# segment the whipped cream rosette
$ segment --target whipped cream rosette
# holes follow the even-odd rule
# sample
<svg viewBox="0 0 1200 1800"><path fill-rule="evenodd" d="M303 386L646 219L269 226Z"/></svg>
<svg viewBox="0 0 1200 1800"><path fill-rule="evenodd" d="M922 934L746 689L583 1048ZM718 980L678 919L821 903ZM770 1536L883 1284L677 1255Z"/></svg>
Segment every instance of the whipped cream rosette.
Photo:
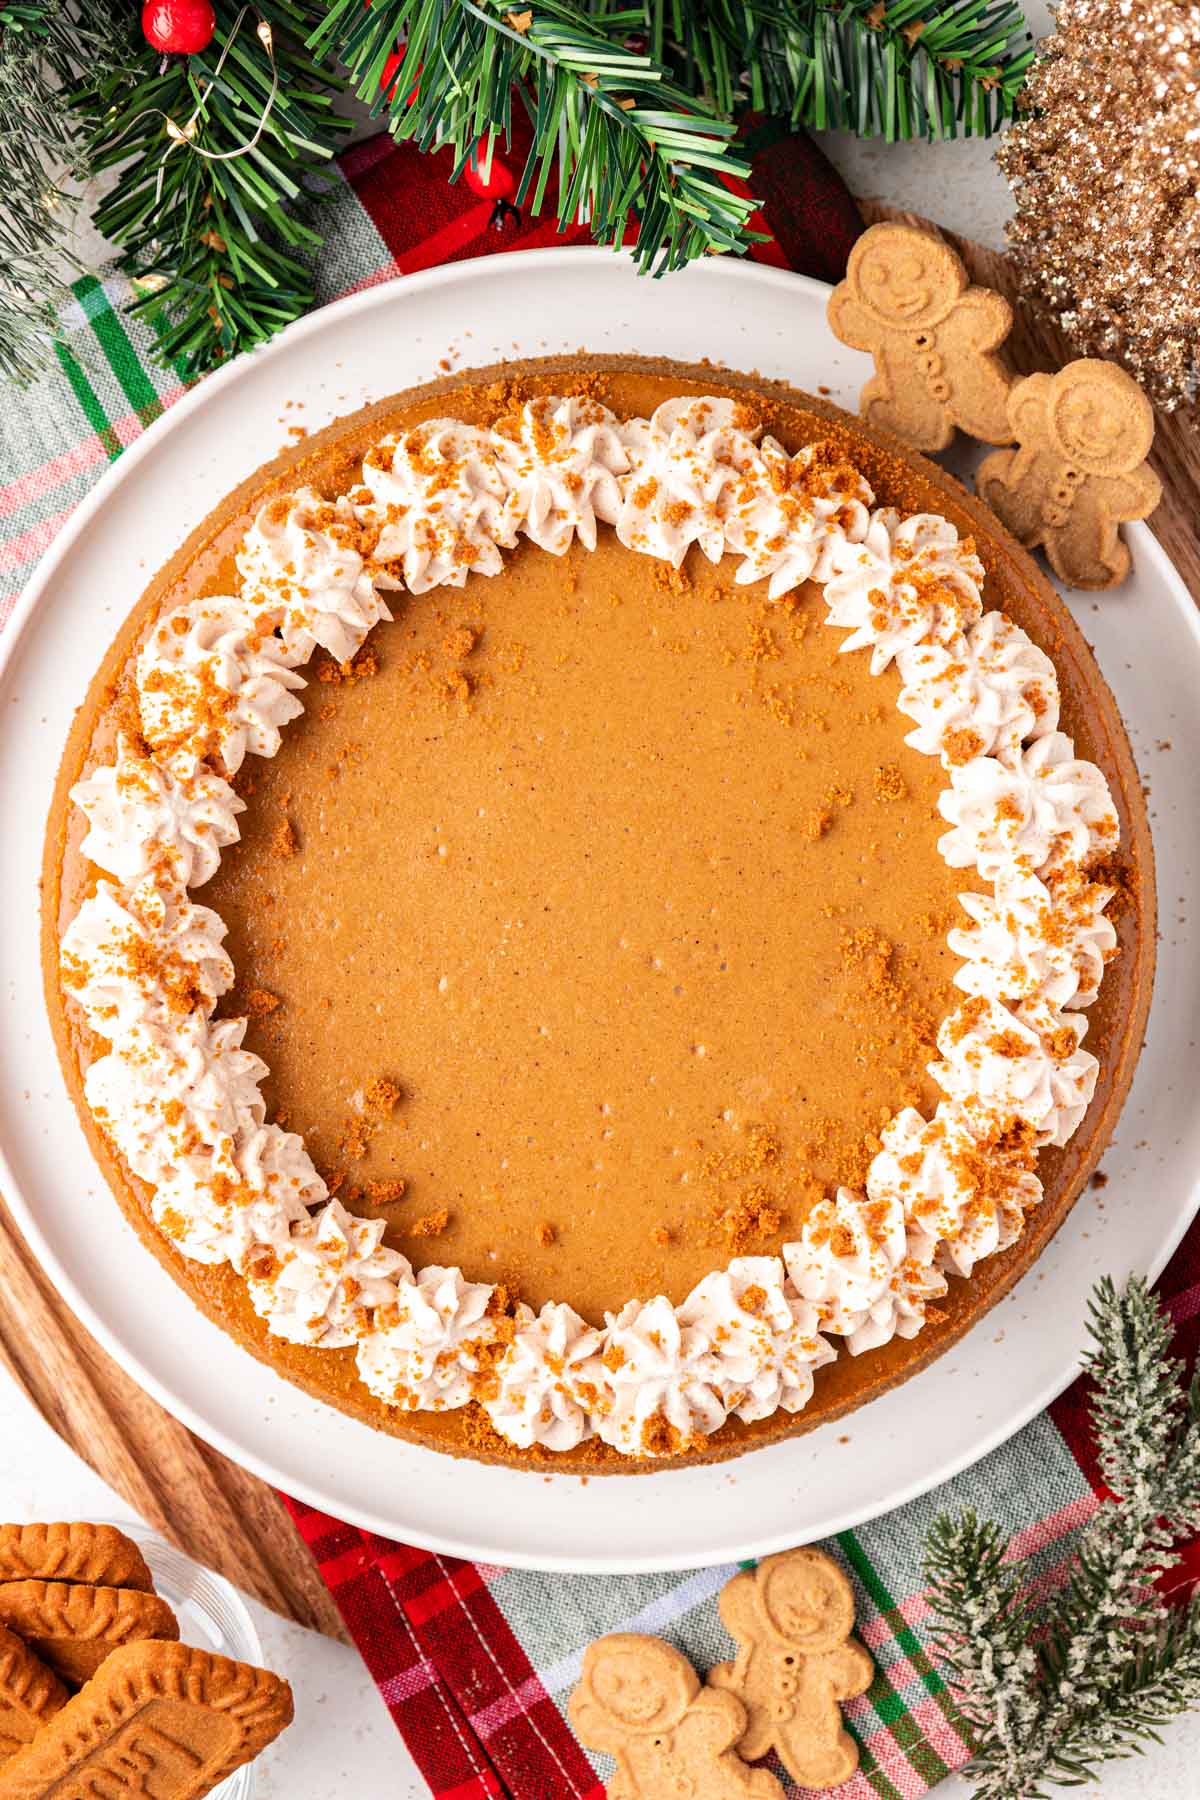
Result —
<svg viewBox="0 0 1200 1800"><path fill-rule="evenodd" d="M631 463L621 424L607 408L586 398L546 396L527 402L516 417L500 421L491 431L491 442L521 533L550 554L564 555L576 537L588 551L596 547L598 521L614 525L622 508L621 478L629 474Z"/></svg>
<svg viewBox="0 0 1200 1800"><path fill-rule="evenodd" d="M682 1453L735 1417L750 1422L807 1405L817 1371L843 1341L853 1355L919 1332L947 1280L1014 1243L1040 1196L1035 1147L1067 1142L1092 1098L1098 1063L1082 1046L1085 1018L1117 939L1105 912L1114 892L1093 867L1118 844L1118 817L1104 777L1059 729L1059 689L1051 659L1002 612L983 612L984 571L974 546L943 517L879 508L864 478L827 444L788 453L738 400L682 395L643 419L622 420L590 398L546 395L485 428L436 417L376 443L348 494L281 493L258 511L237 557L241 593L200 599L167 614L152 627L135 664L143 741L129 734L70 793L88 824L81 851L104 873L61 938L62 985L109 1048L86 1072L86 1102L135 1177L151 1186L154 1220L185 1257L233 1265L273 1335L314 1348L356 1347L358 1376L379 1402L405 1410L482 1406L496 1431L514 1445L567 1453L594 1436L634 1458ZM551 555L594 546L603 523L629 548L679 567L693 543L712 561L735 555L737 582L764 581L773 600L811 579L823 585L830 623L849 633L839 649L867 651L874 674L897 664L909 745L945 766L943 859L994 886L962 895L964 921L949 934L964 998L940 1027L932 1073L945 1095L930 1119L908 1106L886 1124L861 1194L844 1188L816 1203L780 1256L741 1257L704 1277L678 1306L662 1295L629 1302L597 1328L561 1302L501 1313L495 1288L437 1264L417 1271L383 1242L384 1222L357 1218L329 1196L299 1137L264 1121L262 1061L242 1047L246 1021L210 1016L233 980L220 919L185 893L210 878L244 808L227 781L247 754L271 756L302 705L299 667L319 647L344 663L389 612L382 593L460 587L470 572L495 575L521 535Z"/></svg>
<svg viewBox="0 0 1200 1800"><path fill-rule="evenodd" d="M882 1146L868 1169L866 1188L870 1200L902 1208L908 1228L935 1243L937 1264L968 1276L975 1262L1014 1242L1026 1215L1041 1200L1042 1186L1033 1168L1035 1151L1019 1141L1010 1147L978 1134L967 1112L954 1101L942 1101L929 1121L913 1108L905 1108L892 1119L882 1134Z"/></svg>
<svg viewBox="0 0 1200 1800"><path fill-rule="evenodd" d="M595 1428L599 1437L625 1454L651 1456L674 1453L718 1429L730 1412L714 1381L715 1372L706 1331L685 1322L667 1298L660 1295L647 1302L631 1300L617 1314L607 1314L602 1348L582 1374L596 1387Z"/></svg>
<svg viewBox="0 0 1200 1800"><path fill-rule="evenodd" d="M185 1156L156 1189L152 1212L161 1229L185 1255L210 1265L228 1262L243 1276L262 1266L264 1250L281 1263L290 1250L293 1228L308 1223L308 1208L327 1198L326 1185L314 1169L301 1138L273 1124L246 1127L219 1155Z"/></svg>
<svg viewBox="0 0 1200 1800"><path fill-rule="evenodd" d="M234 967L222 945L227 927L212 909L190 903L183 888L146 878L130 891L103 880L82 904L62 937L60 963L63 982L95 1032L113 1042L142 1024L168 1028L172 1020L189 1013L211 1014L217 1000L234 984Z"/></svg>
<svg viewBox="0 0 1200 1800"><path fill-rule="evenodd" d="M1077 1127L1094 1091L1099 1066L1096 1058L1079 1047L1087 1028L1084 1016L1065 1014L1033 1001L1012 1009L979 994L964 1002L940 1027L937 1042L942 1059L929 1065L935 1081L975 1120L1017 1119L1034 1129L1038 1145L1064 1145Z"/></svg>
<svg viewBox="0 0 1200 1800"><path fill-rule="evenodd" d="M755 465L756 479L735 487L724 531L728 548L742 557L734 578L739 585L766 580L769 600L779 599L807 580L825 581L832 573L845 546L861 543L867 534L874 495L864 478L842 460L830 462L824 446L805 446L792 457L769 435L758 445L761 470Z"/></svg>
<svg viewBox="0 0 1200 1800"><path fill-rule="evenodd" d="M413 1280L410 1270L378 1317L374 1329L364 1337L358 1352L358 1370L366 1386L380 1398L406 1409L444 1410L463 1406L472 1397L476 1378L480 1372L479 1350L493 1341L496 1328L489 1311L494 1290L490 1285L466 1281L459 1270L430 1264Z"/></svg>
<svg viewBox="0 0 1200 1800"><path fill-rule="evenodd" d="M895 657L903 685L897 700L898 709L916 723L905 742L924 755L938 755L947 770L982 756L1008 763L1018 758L1023 743L1056 730L1059 716L1059 690L1054 665L1021 628L1000 612L987 612L965 633L957 632L944 640L903 646Z"/></svg>
<svg viewBox="0 0 1200 1800"><path fill-rule="evenodd" d="M239 1132L264 1121L264 1105L258 1087L268 1070L260 1058L242 1048L246 1019L211 1021L192 1013L165 1026L144 1022L124 1033L107 1054L90 1064L85 1079L85 1095L94 1116L139 1178L156 1186L167 1179L182 1157L195 1154L225 1155Z"/></svg>
<svg viewBox="0 0 1200 1800"><path fill-rule="evenodd" d="M799 1242L784 1246L783 1257L796 1292L815 1307L823 1329L845 1339L853 1355L881 1345L894 1336L913 1337L924 1323L926 1302L945 1293L945 1281L931 1268L935 1242L906 1218L904 1207L889 1195L871 1199L840 1187L835 1196L818 1202L805 1221Z"/></svg>
<svg viewBox="0 0 1200 1800"><path fill-rule="evenodd" d="M779 1259L771 1257L743 1257L700 1281L677 1310L681 1324L708 1338L712 1384L730 1414L750 1423L779 1409L796 1413L811 1399L814 1371L835 1358L835 1350L820 1334L818 1308L788 1288Z"/></svg>
<svg viewBox="0 0 1200 1800"><path fill-rule="evenodd" d="M79 848L85 857L128 888L152 873L172 877L185 887L202 885L218 868L221 850L238 841L237 815L246 808L229 784L194 755L173 756L164 762L140 752L124 733L119 738L115 763L100 766L70 789L70 799L85 814L89 829Z"/></svg>
<svg viewBox="0 0 1200 1800"><path fill-rule="evenodd" d="M518 1304L513 1337L494 1367L495 1390L481 1399L495 1430L522 1449L536 1444L553 1451L570 1450L594 1434L591 1412L596 1393L585 1372L602 1350L602 1335L568 1305L548 1301L537 1315L523 1303Z"/></svg>
<svg viewBox="0 0 1200 1800"><path fill-rule="evenodd" d="M242 596L278 633L288 662L294 666L308 660L318 645L340 662L350 661L374 626L393 617L381 598L363 554L363 531L347 498L328 502L308 488L273 499L261 508L237 556Z"/></svg>
<svg viewBox="0 0 1200 1800"><path fill-rule="evenodd" d="M264 1247L262 1254L250 1261L247 1284L252 1303L273 1334L293 1343L339 1349L356 1343L370 1331L375 1312L394 1305L398 1280L407 1280L412 1272L405 1257L382 1244L384 1220L363 1220L350 1215L336 1200L330 1200L318 1213L293 1224L286 1240L279 1246Z"/></svg>
<svg viewBox="0 0 1200 1800"><path fill-rule="evenodd" d="M294 691L305 687L305 679L296 673L282 643L258 612L240 599L216 596L196 600L169 613L154 627L136 662L138 698L143 734L159 761L179 756L216 757L227 775L235 774L247 753L271 757L279 750L281 728L304 710Z"/></svg>
<svg viewBox="0 0 1200 1800"><path fill-rule="evenodd" d="M846 543L834 556L833 568L824 588L830 623L851 630L841 647L844 652L869 648L872 674L881 674L902 651L929 640L941 644L955 641L981 617L984 571L971 540L960 540L955 526L937 515L919 514L904 518L892 507L874 511L860 541Z"/></svg>
<svg viewBox="0 0 1200 1800"><path fill-rule="evenodd" d="M453 419L433 419L380 442L363 461L362 486L351 497L357 519L377 532L372 560L415 595L439 586L462 587L469 572L494 575L502 568L501 548L514 548L519 514L516 496L507 483L489 433Z"/></svg>
<svg viewBox="0 0 1200 1800"><path fill-rule="evenodd" d="M648 421L630 421L624 431L633 467L624 485L623 503L615 523L618 539L629 548L679 566L694 542L712 562L719 562L727 547L727 524L737 510L751 503L756 490L765 490L765 468L756 443L760 429L737 402L725 399L683 397L662 403Z"/></svg>
<svg viewBox="0 0 1200 1800"><path fill-rule="evenodd" d="M1091 1005L1096 999L1106 963L1116 954L1117 932L1103 911L1113 896L1114 889L1082 879L1073 868L1071 880L1052 889L1034 874L1019 868L998 874L994 894L963 893L959 901L973 923L948 933L949 947L965 960L953 979L963 991L1008 1003L1040 1000L1057 1009Z"/></svg>
<svg viewBox="0 0 1200 1800"><path fill-rule="evenodd" d="M939 850L950 867L976 867L980 875L993 882L1006 869L1021 867L1037 872L1073 865L1081 868L1117 848L1120 824L1103 774L1094 764L1075 757L1072 739L1057 730L1028 744L1011 763L981 755L951 770L951 784L939 800L940 811L954 828L939 839Z"/></svg>

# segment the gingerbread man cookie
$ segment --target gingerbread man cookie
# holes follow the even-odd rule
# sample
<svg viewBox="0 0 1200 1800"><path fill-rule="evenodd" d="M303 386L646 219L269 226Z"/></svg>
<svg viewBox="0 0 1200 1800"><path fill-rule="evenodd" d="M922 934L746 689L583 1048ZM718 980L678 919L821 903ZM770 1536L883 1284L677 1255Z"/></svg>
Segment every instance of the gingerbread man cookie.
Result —
<svg viewBox="0 0 1200 1800"><path fill-rule="evenodd" d="M581 1679L567 1706L572 1724L583 1744L614 1756L618 1773L606 1788L610 1800L785 1800L780 1784L767 1770L750 1770L733 1749L746 1727L746 1710L733 1694L702 1687L690 1663L677 1649L656 1638L632 1634L613 1634L591 1644L585 1652Z"/></svg>
<svg viewBox="0 0 1200 1800"><path fill-rule="evenodd" d="M1038 372L1016 383L1009 394L1008 411L1018 448L994 453L983 461L975 481L978 494L1025 547L1042 546L1054 572L1069 586L1100 590L1118 584L1127 575L1131 556L1118 531L1118 522L1146 518L1161 500L1161 483L1145 462L1154 438L1153 407L1132 378L1116 365L1093 359L1078 359L1053 375Z"/></svg>
<svg viewBox="0 0 1200 1800"><path fill-rule="evenodd" d="M843 1728L839 1703L864 1693L874 1679L871 1658L850 1636L854 1622L853 1592L847 1577L829 1557L815 1549L802 1548L768 1557L753 1572L737 1574L723 1589L719 1604L722 1620L739 1645L737 1659L709 1671L709 1684L736 1694L746 1708L749 1723L737 1747L744 1758L755 1761L774 1748L793 1779L805 1788L832 1788L849 1778L859 1763L857 1746Z"/></svg>
<svg viewBox="0 0 1200 1800"><path fill-rule="evenodd" d="M1012 326L1012 309L999 293L970 284L964 263L946 242L912 226L884 222L872 227L857 240L849 258L846 278L834 289L828 304L828 323L841 342L873 354L877 372L860 394L860 415L925 451L939 450L951 443L956 426L979 440L998 445L1013 441L1005 400L1012 381L1001 360L991 353L1005 340Z"/></svg>

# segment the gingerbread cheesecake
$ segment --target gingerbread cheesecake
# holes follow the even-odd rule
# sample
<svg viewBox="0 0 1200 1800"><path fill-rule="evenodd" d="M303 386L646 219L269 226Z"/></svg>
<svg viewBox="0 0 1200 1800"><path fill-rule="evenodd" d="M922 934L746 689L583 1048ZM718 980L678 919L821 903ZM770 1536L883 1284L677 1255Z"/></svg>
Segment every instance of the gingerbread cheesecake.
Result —
<svg viewBox="0 0 1200 1800"><path fill-rule="evenodd" d="M545 1470L637 1471L730 1455L845 1412L914 1372L969 1329L1035 1258L1094 1172L1130 1081L1149 1005L1154 941L1153 872L1143 793L1114 703L1072 618L1029 558L949 476L823 402L750 377L660 362L575 357L478 372L390 398L293 446L221 502L148 587L97 674L66 747L45 846L46 993L66 1076L97 1157L128 1221L198 1305L254 1354L332 1405L433 1448Z"/></svg>

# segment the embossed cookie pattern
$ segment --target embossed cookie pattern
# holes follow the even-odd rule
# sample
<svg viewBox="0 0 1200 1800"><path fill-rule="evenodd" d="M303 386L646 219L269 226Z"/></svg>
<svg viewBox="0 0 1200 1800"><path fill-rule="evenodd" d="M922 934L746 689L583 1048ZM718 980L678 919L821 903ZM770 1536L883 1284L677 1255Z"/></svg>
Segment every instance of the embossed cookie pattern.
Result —
<svg viewBox="0 0 1200 1800"><path fill-rule="evenodd" d="M0 1582L33 1579L153 1591L152 1575L137 1544L116 1527L78 1522L0 1524Z"/></svg>
<svg viewBox="0 0 1200 1800"><path fill-rule="evenodd" d="M137 1793L149 1800L198 1800L244 1763L250 1761L290 1723L294 1709L289 1685L274 1674L179 1644L149 1641L116 1648L100 1671L4 1769L4 1800L44 1800L50 1793L64 1800Z"/></svg>
<svg viewBox="0 0 1200 1800"><path fill-rule="evenodd" d="M581 1680L571 1695L568 1710L573 1727L584 1745L615 1757L617 1777L607 1785L609 1800L659 1800L687 1795L688 1800L783 1800L783 1789L770 1771L750 1769L734 1749L746 1726L746 1710L733 1694L702 1686L688 1659L672 1646L654 1637L616 1633L592 1643L585 1652Z"/></svg>
<svg viewBox="0 0 1200 1800"><path fill-rule="evenodd" d="M835 335L845 344L872 354L877 372L861 391L859 412L868 422L881 426L922 451L941 450L952 441L956 427L985 442L1005 445L1013 436L1006 405L1011 376L994 352L1012 329L1012 311L1006 299L991 290L971 285L964 263L950 246L926 231L896 222L872 226L858 239L850 255L846 278L834 289L828 304L828 320Z"/></svg>
<svg viewBox="0 0 1200 1800"><path fill-rule="evenodd" d="M1058 577L1074 587L1096 590L1116 585L1129 573L1130 554L1118 531L1119 522L1146 518L1161 500L1161 482L1145 462L1154 438L1154 414L1149 401L1129 375L1115 365L1092 359L1078 359L1055 374L1036 373L1014 384L1007 405L1017 448L994 452L983 461L975 481L978 494L1025 547L1041 546Z"/></svg>
<svg viewBox="0 0 1200 1800"><path fill-rule="evenodd" d="M840 1704L867 1691L875 1673L869 1655L851 1636L854 1620L853 1591L845 1574L827 1555L806 1547L767 1558L752 1572L739 1573L725 1586L718 1602L722 1619L739 1646L737 1659L710 1670L709 1684L737 1695L747 1711L747 1726L737 1749L750 1762L774 1749L795 1781L808 1788L831 1788L848 1779L858 1765L858 1748L843 1726Z"/></svg>
<svg viewBox="0 0 1200 1800"><path fill-rule="evenodd" d="M61 1682L19 1638L0 1626L0 1766L34 1737L37 1732L67 1701L69 1695Z"/></svg>
<svg viewBox="0 0 1200 1800"><path fill-rule="evenodd" d="M21 1638L69 1686L79 1686L90 1679L118 1645L148 1639L178 1639L180 1629L171 1608L159 1596L132 1590L28 1580L0 1584L0 1623Z"/></svg>

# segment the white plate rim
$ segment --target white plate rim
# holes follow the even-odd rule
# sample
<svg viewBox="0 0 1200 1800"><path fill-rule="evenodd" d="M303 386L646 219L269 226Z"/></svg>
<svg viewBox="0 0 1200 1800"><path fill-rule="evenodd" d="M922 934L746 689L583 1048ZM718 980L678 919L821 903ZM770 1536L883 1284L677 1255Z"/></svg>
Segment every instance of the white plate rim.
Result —
<svg viewBox="0 0 1200 1800"><path fill-rule="evenodd" d="M300 319L266 345L207 377L155 420L100 477L45 552L0 637L0 680L13 658L43 594L93 518L165 437L265 360L290 352L298 341L322 333L374 308L395 306L399 297L483 279L503 279L506 266L561 268L567 263L591 268L614 254L601 248L580 246L504 253L447 264L352 294ZM274 1487L283 1487L317 1510L338 1512L340 1504L318 1484L290 1470L285 1480L269 1461L180 1398L130 1351L82 1292L40 1229L36 1213L21 1191L0 1140L0 1188L26 1240L69 1307L114 1360L170 1413L206 1442ZM849 1529L922 1496L981 1460L1045 1409L1079 1373L1081 1357L1076 1354L1063 1369L971 1445L909 1481L887 1488L875 1504L831 1508L819 1527L822 1537ZM603 1558L544 1552L535 1556L480 1539L456 1539L404 1525L403 1536L420 1547L510 1567L567 1572L655 1572L696 1566L694 1555L671 1560L660 1552L646 1556L628 1550ZM763 265L714 259L698 266L691 275L804 291L823 302L828 289L813 278ZM1156 1279L1182 1239L1200 1203L1199 1185L1146 1265L1149 1278ZM1167 582L1182 586L1165 552L1145 525L1126 527L1136 558L1154 563ZM794 1533L753 1534L737 1553L724 1544L718 1560L767 1554L795 1543ZM355 1505L354 1522L383 1536L396 1536L396 1518ZM1200 615L1189 606L1190 630L1200 649ZM719 1471L738 1468L736 1463L710 1466Z"/></svg>

